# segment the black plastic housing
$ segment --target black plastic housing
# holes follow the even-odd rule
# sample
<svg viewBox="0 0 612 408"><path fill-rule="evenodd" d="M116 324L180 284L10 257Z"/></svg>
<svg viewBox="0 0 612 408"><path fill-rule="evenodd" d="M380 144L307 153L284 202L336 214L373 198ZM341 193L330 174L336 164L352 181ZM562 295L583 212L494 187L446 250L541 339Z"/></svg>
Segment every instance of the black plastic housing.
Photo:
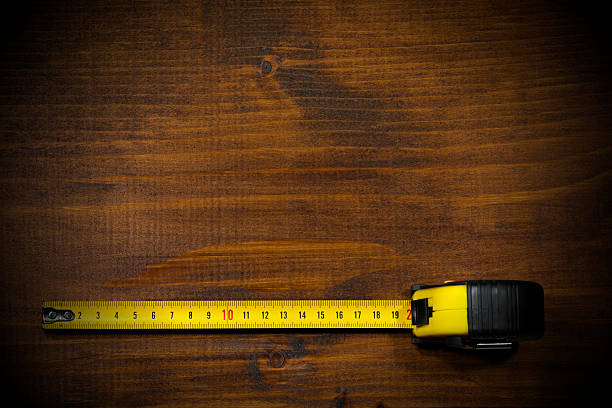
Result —
<svg viewBox="0 0 612 408"><path fill-rule="evenodd" d="M485 280L481 281L467 281L468 322L469 339L478 342L491 342L496 341L515 342L540 338L544 332L544 311L543 290L541 286L535 282L502 280Z"/></svg>
<svg viewBox="0 0 612 408"><path fill-rule="evenodd" d="M443 286L466 285L467 289L467 303L468 337L453 336L442 339L413 337L413 343L424 345L436 344L440 343L452 347L489 348L508 348L516 346L519 341L538 339L544 334L544 297L543 288L537 283L528 281L508 280L473 280L469 281L455 281L446 283L442 285L413 285L411 289L412 294L418 290ZM419 320L424 317L419 313Z"/></svg>

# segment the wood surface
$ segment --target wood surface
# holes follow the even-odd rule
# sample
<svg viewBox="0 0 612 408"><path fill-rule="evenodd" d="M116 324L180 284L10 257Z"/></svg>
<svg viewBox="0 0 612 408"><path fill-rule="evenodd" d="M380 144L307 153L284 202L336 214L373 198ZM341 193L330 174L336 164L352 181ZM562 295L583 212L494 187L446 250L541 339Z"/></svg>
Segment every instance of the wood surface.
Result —
<svg viewBox="0 0 612 408"><path fill-rule="evenodd" d="M581 10L558 2L344 1L251 1L205 2L167 1L66 1L24 5L20 12L5 10L0 73L0 237L1 253L0 324L4 386L22 402L46 406L324 407L559 406L577 402L606 392L612 316L610 309L612 163L610 61L606 49L607 22L600 9ZM488 278L536 280L545 288L546 334L540 341L523 343L516 354L492 355L414 347L409 333L364 331L309 331L148 333L56 333L40 330L42 300L155 299L159 300L407 298L411 284Z"/></svg>

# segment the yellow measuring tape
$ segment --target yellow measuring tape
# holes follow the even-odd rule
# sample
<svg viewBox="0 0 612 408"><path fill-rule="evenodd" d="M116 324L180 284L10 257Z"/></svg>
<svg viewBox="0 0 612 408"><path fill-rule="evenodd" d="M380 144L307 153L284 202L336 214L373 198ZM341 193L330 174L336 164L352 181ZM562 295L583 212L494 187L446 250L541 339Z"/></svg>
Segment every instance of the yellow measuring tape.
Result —
<svg viewBox="0 0 612 408"><path fill-rule="evenodd" d="M264 300L262 301L67 301L45 302L43 306L43 328L48 329L121 329L125 330L134 329L283 329L287 328L310 329L348 329L359 328L412 329L411 300Z"/></svg>
<svg viewBox="0 0 612 408"><path fill-rule="evenodd" d="M544 331L544 316L543 289L538 283L524 281L483 280L450 282L439 285L412 285L410 300L302 300L216 301L68 301L44 302L42 312L42 325L44 329L90 329L97 330L168 329L411 329L414 343L422 345L441 342L448 346L474 348L512 348L520 341L540 338Z"/></svg>

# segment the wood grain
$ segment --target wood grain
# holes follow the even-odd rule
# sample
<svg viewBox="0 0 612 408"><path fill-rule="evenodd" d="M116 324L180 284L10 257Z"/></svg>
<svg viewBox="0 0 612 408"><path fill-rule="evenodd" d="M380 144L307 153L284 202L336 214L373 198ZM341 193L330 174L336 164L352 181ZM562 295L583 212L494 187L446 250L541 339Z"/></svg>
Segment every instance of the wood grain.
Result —
<svg viewBox="0 0 612 408"><path fill-rule="evenodd" d="M1 345L6 388L23 400L46 406L298 406L319 407L560 406L604 393L612 318L610 307L612 165L610 59L604 47L607 23L602 17L555 2L305 1L188 1L70 1L25 5L19 14L7 14L0 70L0 135ZM411 284L489 278L536 280L545 287L547 332L541 341L524 343L516 354L497 356L416 348L407 333L382 332L46 333L39 328L42 299L192 299L406 298ZM275 367L280 352L286 358L283 367Z"/></svg>

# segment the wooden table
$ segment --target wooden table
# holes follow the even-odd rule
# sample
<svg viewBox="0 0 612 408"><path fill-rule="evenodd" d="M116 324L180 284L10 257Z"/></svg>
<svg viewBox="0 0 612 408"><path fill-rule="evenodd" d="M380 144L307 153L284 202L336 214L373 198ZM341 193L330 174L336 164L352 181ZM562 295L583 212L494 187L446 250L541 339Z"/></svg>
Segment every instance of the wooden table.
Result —
<svg viewBox="0 0 612 408"><path fill-rule="evenodd" d="M13 29L4 36L0 72L1 299L0 316L4 386L22 400L49 406L260 406L357 407L562 405L605 391L612 317L609 305L612 228L610 182L612 178L610 63L602 38L607 22L556 2L501 2L206 2L68 1L24 8L21 14L4 17ZM408 333L367 331L166 333L56 333L40 330L42 300L77 299L306 299L407 298L412 283L439 283L448 279L522 279L539 281L545 289L547 332L540 341L524 343L516 354L498 356L417 348Z"/></svg>

